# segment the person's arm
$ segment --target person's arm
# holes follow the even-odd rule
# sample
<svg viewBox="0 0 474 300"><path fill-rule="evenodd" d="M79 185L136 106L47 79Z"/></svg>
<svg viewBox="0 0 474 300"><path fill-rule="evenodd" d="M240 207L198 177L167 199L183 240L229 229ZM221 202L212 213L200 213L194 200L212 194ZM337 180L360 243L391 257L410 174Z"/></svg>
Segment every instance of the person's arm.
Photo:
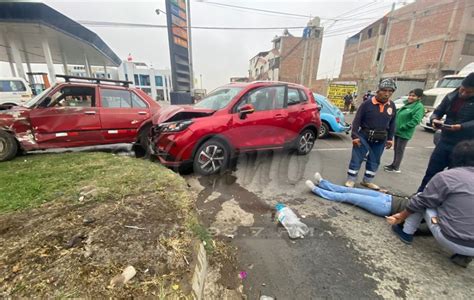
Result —
<svg viewBox="0 0 474 300"><path fill-rule="evenodd" d="M358 134L359 128L361 125L362 115L366 109L367 105L365 105L365 101L359 108L356 113L356 114L352 123L352 127L351 136L353 140L358 139L359 139L359 135Z"/></svg>
<svg viewBox="0 0 474 300"><path fill-rule="evenodd" d="M438 207L445 201L447 196L449 192L449 186L445 180L443 172L442 172L435 175L429 182L422 193L419 193L411 198L405 210L399 213L386 217L388 223L392 224L399 224L403 222L411 213L418 212L422 212L428 208L434 208Z"/></svg>
<svg viewBox="0 0 474 300"><path fill-rule="evenodd" d="M440 104L434 111L430 119L431 123L434 119L440 120L447 112L449 108L450 104L449 94L447 95L446 95Z"/></svg>

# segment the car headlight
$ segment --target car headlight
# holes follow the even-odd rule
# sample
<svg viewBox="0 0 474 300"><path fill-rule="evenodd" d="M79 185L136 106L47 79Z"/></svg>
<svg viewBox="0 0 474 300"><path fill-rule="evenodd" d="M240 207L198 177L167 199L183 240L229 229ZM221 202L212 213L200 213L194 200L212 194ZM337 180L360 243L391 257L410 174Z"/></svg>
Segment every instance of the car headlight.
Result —
<svg viewBox="0 0 474 300"><path fill-rule="evenodd" d="M183 130L190 126L193 122L192 120L185 120L183 121L172 122L164 123L160 124L160 131L163 132L178 132Z"/></svg>

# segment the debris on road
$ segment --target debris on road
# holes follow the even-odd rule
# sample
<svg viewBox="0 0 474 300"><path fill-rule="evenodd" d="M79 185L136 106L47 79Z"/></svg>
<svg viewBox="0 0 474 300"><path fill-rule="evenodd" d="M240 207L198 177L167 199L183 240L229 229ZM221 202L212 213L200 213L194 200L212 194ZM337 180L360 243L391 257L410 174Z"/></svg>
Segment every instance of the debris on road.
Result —
<svg viewBox="0 0 474 300"><path fill-rule="evenodd" d="M278 221L285 227L288 232L290 238L294 239L295 238L303 238L309 232L309 228L306 224L302 223L295 213L288 207L281 203L276 204L277 215Z"/></svg>
<svg viewBox="0 0 474 300"><path fill-rule="evenodd" d="M244 279L247 277L247 272L243 271L239 272L239 278L243 280Z"/></svg>

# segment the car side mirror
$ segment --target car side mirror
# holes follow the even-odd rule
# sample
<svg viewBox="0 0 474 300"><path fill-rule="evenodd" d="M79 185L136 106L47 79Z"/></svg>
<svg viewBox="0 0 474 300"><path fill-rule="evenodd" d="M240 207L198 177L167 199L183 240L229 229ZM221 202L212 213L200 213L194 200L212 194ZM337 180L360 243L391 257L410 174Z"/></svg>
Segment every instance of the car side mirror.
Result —
<svg viewBox="0 0 474 300"><path fill-rule="evenodd" d="M246 115L249 114L253 113L255 110L252 104L245 104L238 110L240 119L245 119Z"/></svg>
<svg viewBox="0 0 474 300"><path fill-rule="evenodd" d="M319 106L318 104L317 110L320 112L322 110L323 106L321 103Z"/></svg>

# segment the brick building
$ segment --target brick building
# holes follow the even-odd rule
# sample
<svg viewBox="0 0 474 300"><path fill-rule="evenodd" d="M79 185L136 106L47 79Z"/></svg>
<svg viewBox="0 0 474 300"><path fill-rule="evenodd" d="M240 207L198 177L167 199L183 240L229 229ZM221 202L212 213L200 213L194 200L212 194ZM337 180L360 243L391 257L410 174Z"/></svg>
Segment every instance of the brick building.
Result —
<svg viewBox="0 0 474 300"><path fill-rule="evenodd" d="M470 0L419 0L394 11L391 16L385 16L346 40L340 76L341 80L357 80L359 84L359 91L375 88L377 79L377 70L381 78L391 77L396 78L400 82L399 86L431 88L436 80L445 75L456 73L463 67L474 60L474 2ZM387 44L384 48L385 34L388 34ZM385 56L381 54L385 48Z"/></svg>
<svg viewBox="0 0 474 300"><path fill-rule="evenodd" d="M270 80L291 82L311 86L316 80L320 56L323 32L323 28L320 25L319 18L315 18L308 23L308 27L303 31L303 37L296 37L292 35L286 30L282 36L277 36L272 40L273 46L271 50L260 52L249 61L249 80Z"/></svg>

